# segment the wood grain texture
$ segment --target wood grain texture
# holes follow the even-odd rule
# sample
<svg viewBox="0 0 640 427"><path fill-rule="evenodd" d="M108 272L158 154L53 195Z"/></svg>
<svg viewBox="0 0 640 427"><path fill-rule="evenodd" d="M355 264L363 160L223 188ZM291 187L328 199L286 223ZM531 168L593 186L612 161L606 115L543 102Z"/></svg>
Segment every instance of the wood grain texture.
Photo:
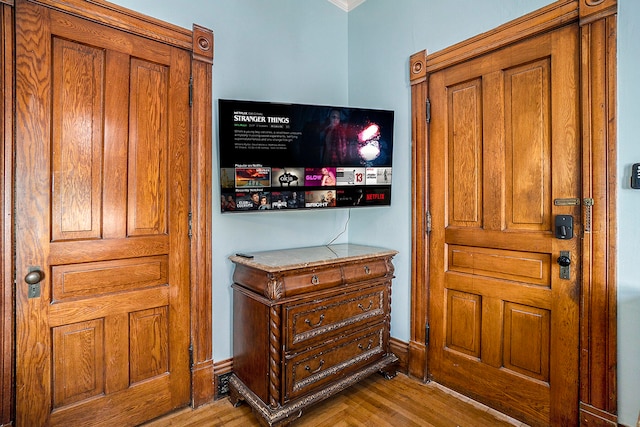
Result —
<svg viewBox="0 0 640 427"><path fill-rule="evenodd" d="M105 368L104 347L105 336L104 319L96 319L84 322L53 328L53 378L54 386L53 407L57 408L95 396L105 393L105 379L103 373Z"/></svg>
<svg viewBox="0 0 640 427"><path fill-rule="evenodd" d="M483 143L481 122L483 111L482 100L481 79L475 79L448 87L449 119L448 138L450 142L448 153L449 162L448 177L450 196L448 200L448 216L447 223L452 226L471 227L479 228L483 226L483 204L481 188L483 181L482 153Z"/></svg>
<svg viewBox="0 0 640 427"><path fill-rule="evenodd" d="M154 257L189 245L167 236L140 237L137 242L127 242L127 145L120 142L128 140L127 111L129 80L117 71L127 67L132 53L141 61L173 66L168 97L189 99L189 88L182 77L193 70L192 118L187 110L173 115L166 138L188 147L188 138L192 136L193 180L189 183L188 155L182 151L164 152L165 166L155 162L159 170L169 165L183 175L169 183L153 182L152 173L145 176L144 191L180 191L191 186L193 196L191 203L195 210L192 267L192 292L183 292L179 304L189 308L189 294L194 301L191 322L193 346L192 386L194 403L208 401L214 396L211 321L210 181L211 159L211 67L213 57L213 35L210 29L194 25L192 31L146 16L106 1L30 1L30 5L44 5L47 12L31 20L52 19L41 31L53 30L59 37L52 39L55 65L49 69L60 70L52 89L45 84L40 92L18 103L26 115L31 107L38 109L32 122L35 126L42 111L37 99L46 100L52 92L57 114L50 128L33 135L34 147L51 136L51 163L56 173L53 191L51 265L63 265L71 262L108 263L141 255ZM13 218L11 208L15 189L13 181L13 117L14 84L14 11L26 2L2 0L0 5L1 45L0 92L4 101L0 107L0 133L3 139L2 168L2 252L0 309L2 316L0 339L3 357L0 363L0 425L12 423L14 345L13 340L13 275L12 240ZM119 312L107 318L104 327L114 345L103 350L108 374L104 389L107 394L125 388L130 371L117 368L129 359L123 350L129 344L119 339L129 329L128 320ZM103 284L114 284L105 275L88 288L80 270L74 279L66 282L68 293L64 291L64 280L59 283L57 296L68 299L86 298ZM146 229L163 227L160 207L166 202L146 199L142 204L155 212L143 212ZM189 200L178 200L179 208L166 215L165 224L177 220L182 224L173 228L186 235ZM189 271L185 256L177 262L183 267L172 269L170 281L188 279ZM20 175L17 181L24 192L28 188L45 189L40 179ZM157 399L159 389L145 386L138 390L157 395L145 401L176 406L181 402L162 402ZM188 354L187 344L172 353L172 365L180 365L178 358ZM86 309L53 309L54 317L64 312L86 313ZM130 421L149 414L135 409L126 416ZM40 82L49 77L36 66L34 80ZM155 111L142 110L147 121L151 123L156 116ZM118 270L120 284L127 288L124 270ZM176 322L172 322L173 332L189 330ZM44 282L43 296L56 298ZM193 51L193 67L182 60ZM31 84L18 77L20 91ZM123 31L105 36L104 27ZM82 423L81 404L73 417ZM102 297L101 304L114 308L113 302ZM127 398L115 397L111 401L126 404ZM32 165L40 167L48 159L41 159ZM38 48L35 55L44 55L48 51ZM171 47L176 47L184 53L177 56ZM160 280L168 281L165 267ZM187 375L189 366L177 368ZM62 420L59 412L51 423ZM186 382L179 387L188 393ZM132 277L139 276L138 271L130 271ZM43 231L38 227L32 231L37 234ZM45 281L54 276L46 272Z"/></svg>
<svg viewBox="0 0 640 427"><path fill-rule="evenodd" d="M429 373L431 378L532 424L572 425L577 422L577 362L578 318L577 283L580 265L573 264L571 280L560 280L555 261L562 249L579 258L578 240L562 241L553 237L553 215L578 215L575 207L554 206L554 198L579 197L580 168L579 143L577 26L565 27L513 43L509 33L514 27L507 25L491 33L496 42L501 30L507 40L501 49L475 56L464 43L448 53L460 59L467 53L467 61L439 69L439 54L427 55L427 75L431 112L429 127L428 196L432 225L429 237ZM537 20L539 11L529 16L531 25L547 25ZM437 63L430 73L431 58Z"/></svg>
<svg viewBox="0 0 640 427"><path fill-rule="evenodd" d="M103 295L164 285L168 282L168 260L166 256L132 259L121 261L111 261L74 265L57 266L52 268L52 296L55 301L93 295Z"/></svg>
<svg viewBox="0 0 640 427"><path fill-rule="evenodd" d="M301 427L345 427L349 426L404 427L430 427L463 426L486 427L513 426L525 427L524 425L499 413L470 400L435 383L424 384L403 374L399 374L391 380L386 380L382 376L374 375L356 384L327 400L308 409L293 425ZM203 406L196 410L187 409L179 411L148 423L143 427L206 427L261 426L248 405L233 407L227 398Z"/></svg>
<svg viewBox="0 0 640 427"><path fill-rule="evenodd" d="M617 0L579 0L580 21L581 25L587 25L597 20L601 20L616 14L617 12Z"/></svg>
<svg viewBox="0 0 640 427"><path fill-rule="evenodd" d="M49 158L50 122L44 113L51 96L50 84L39 84L50 80L50 40L47 35L50 31L46 10L32 9L21 12L16 7L16 56L22 59L16 62L16 140L22 141L15 149L15 178L16 192L27 196L28 200L16 198L16 230L24 229L30 231L16 240L16 270L22 271L29 266L42 266L42 260L48 258L48 242L50 234L47 219L33 214L33 210L44 211L48 210L49 192L49 183L46 177L51 169ZM51 368L48 358L51 342L46 321L42 313L46 304L37 299L28 299L27 290L21 286L16 288L16 353L21 355L16 362L16 405L21 408L16 414L17 425L44 424L49 416L50 405L40 405L38 399L29 398L41 393L47 396L47 402L51 402L51 383L45 379L51 378ZM40 283L43 288L43 298L48 298L46 280ZM30 325L21 335L19 324ZM41 346L33 346L32 342L39 342ZM23 56L18 52L31 52ZM25 366L24 361L34 365Z"/></svg>
<svg viewBox="0 0 640 427"><path fill-rule="evenodd" d="M412 261L412 272L411 293L410 340L407 364L410 375L427 380L427 370L426 331L429 288L428 275L428 264L424 261L428 256L427 234L428 192L428 169L429 165L428 150L427 115L428 84L426 77L426 51L421 51L412 55L410 60L411 100L412 117L411 121L412 133L412 198L413 202L411 220L413 233L411 257Z"/></svg>
<svg viewBox="0 0 640 427"><path fill-rule="evenodd" d="M505 165L507 228L511 230L550 230L552 218L548 214L551 202L551 141L549 130L551 105L549 84L550 62L544 59L535 62L509 69L504 72L505 90L505 134L506 158Z"/></svg>
<svg viewBox="0 0 640 427"><path fill-rule="evenodd" d="M130 382L135 383L149 379L170 371L169 366L169 319L167 307L160 307L133 312L130 316L130 336L129 340L130 354Z"/></svg>
<svg viewBox="0 0 640 427"><path fill-rule="evenodd" d="M191 279L191 334L192 356L192 404L196 407L212 400L217 392L217 385L210 379L215 377L212 339L213 335L212 314L212 238L211 231L212 223L211 182L212 160L212 66L214 50L213 31L204 27L193 25L193 55L191 63L192 86L191 131L191 255L190 263Z"/></svg>
<svg viewBox="0 0 640 427"><path fill-rule="evenodd" d="M446 311L447 315L445 328L446 332L446 347L448 348L475 358L481 358L480 350L482 325L481 319L482 309L481 298L477 295L455 291L447 292Z"/></svg>
<svg viewBox="0 0 640 427"><path fill-rule="evenodd" d="M583 274L580 329L580 411L583 422L615 425L617 397L616 382L616 330L615 228L616 148L616 57L616 23L617 1L580 0L556 2L547 7L490 31L429 56L429 71L435 71L532 35L576 20L579 14L581 27L581 87L583 182L583 199L594 199L594 207L583 207L583 219L591 218L591 230L586 226L583 242ZM412 222L416 231L412 240L413 264L412 302L410 356L410 371L419 377L427 365L422 340L429 296L429 282L425 276L428 265L422 262L427 256L424 210L428 196L427 179L419 174L430 166L430 159L425 150L429 135L425 130L425 99L429 86L425 79L426 65L422 62L427 52L421 51L411 56L410 77L412 83L413 197ZM503 79L500 75L487 75L486 79L498 90L484 91L486 105L492 105L485 113L494 115L498 123L505 112L500 100L505 96L497 83ZM506 191L498 177L502 173L499 168L484 167L485 174L491 174L491 185L485 186L484 193L496 200ZM505 212L496 205L484 206L490 210L485 227L501 230L505 223ZM496 232L474 239L472 244L483 246L506 243ZM504 146L493 151L485 151L485 164L494 164L504 157ZM485 133L498 141L505 138L502 126L489 126L485 123ZM532 251L548 252L548 243L534 238L529 242ZM465 242L464 231L449 231L446 239L457 244ZM497 354L489 349L488 354Z"/></svg>
<svg viewBox="0 0 640 427"><path fill-rule="evenodd" d="M54 173L52 195L52 237L54 241L74 239L96 239L101 237L102 212L101 207L103 128L103 108L105 73L105 54L103 50L55 37L53 41L53 68L60 71L54 74L53 88L52 165Z"/></svg>
<svg viewBox="0 0 640 427"><path fill-rule="evenodd" d="M583 215L591 221L590 227L586 228L583 243L584 253L590 255L585 258L581 296L582 312L580 349L581 418L591 420L606 419L608 423L615 423L617 410L617 341L616 224L616 190L617 186L616 159L617 134L616 129L616 48L617 26L615 1L604 1L601 6L612 6L601 10L608 12L603 15L595 14L581 29L581 67L583 160L585 167L583 174L583 199L593 199L593 206L585 207Z"/></svg>
<svg viewBox="0 0 640 427"><path fill-rule="evenodd" d="M16 328L17 343L16 382L16 422L21 425L88 425L99 411L112 423L135 424L189 403L191 382L189 361L190 327L189 215L190 197L190 89L191 55L187 51L146 39L30 2L20 1L16 6L16 52L17 109L16 132L21 142L16 151L16 181L18 188L37 188L16 196L16 210L23 213L16 229L16 266L21 271L35 265L45 273L40 295L28 298L25 285L18 288ZM113 173L103 170L104 165L114 166Z"/></svg>
<svg viewBox="0 0 640 427"><path fill-rule="evenodd" d="M163 234L167 233L168 199L168 183L165 178L169 167L168 155L169 125L165 115L168 111L169 93L169 71L168 67L132 58L130 74L131 86L129 126L128 191L127 228L129 236Z"/></svg>
<svg viewBox="0 0 640 427"><path fill-rule="evenodd" d="M0 425L8 425L11 421L14 398L13 394L14 346L13 332L14 328L13 256L11 255L13 250L13 180L13 155L14 147L13 130L14 112L13 108L14 90L13 84L14 68L13 54L14 50L13 23L13 2L1 2L0 9L0 94L0 137L3 143L3 148L0 153L0 212L0 348L2 355L0 359L0 414Z"/></svg>

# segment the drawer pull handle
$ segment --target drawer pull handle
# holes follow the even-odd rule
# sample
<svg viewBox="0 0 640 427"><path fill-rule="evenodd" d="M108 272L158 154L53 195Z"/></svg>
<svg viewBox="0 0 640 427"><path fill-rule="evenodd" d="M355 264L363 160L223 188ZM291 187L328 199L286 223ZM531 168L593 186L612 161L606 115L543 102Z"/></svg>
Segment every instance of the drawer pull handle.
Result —
<svg viewBox="0 0 640 427"><path fill-rule="evenodd" d="M314 285L320 284L319 283L319 279L317 275L313 275L311 279L311 283Z"/></svg>
<svg viewBox="0 0 640 427"><path fill-rule="evenodd" d="M371 271L369 267L368 266L364 266L365 275L366 273L367 275L371 273Z"/></svg>
<svg viewBox="0 0 640 427"><path fill-rule="evenodd" d="M321 325L324 319L324 314L323 314L319 317L319 321L315 324L312 324L311 320L307 318L306 320L305 318L305 323L311 327L317 327Z"/></svg>
<svg viewBox="0 0 640 427"><path fill-rule="evenodd" d="M365 312L370 310L372 308L373 302L374 301L370 300L369 303L368 307L365 308L362 304L358 304L358 306L361 310Z"/></svg>
<svg viewBox="0 0 640 427"><path fill-rule="evenodd" d="M371 349L372 348L373 340L370 339L366 348L361 344L363 343L358 344L358 348L363 351L367 351Z"/></svg>
<svg viewBox="0 0 640 427"><path fill-rule="evenodd" d="M312 371L309 365L306 365L304 369L312 374L316 373L320 371L325 362L323 359L321 359L318 368Z"/></svg>

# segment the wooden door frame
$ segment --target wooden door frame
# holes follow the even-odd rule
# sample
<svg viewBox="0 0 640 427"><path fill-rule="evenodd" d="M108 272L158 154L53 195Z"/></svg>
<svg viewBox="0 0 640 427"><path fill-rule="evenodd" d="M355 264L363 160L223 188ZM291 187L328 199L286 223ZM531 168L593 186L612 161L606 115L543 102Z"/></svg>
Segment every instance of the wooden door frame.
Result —
<svg viewBox="0 0 640 427"><path fill-rule="evenodd" d="M14 64L13 60L14 40L13 35L14 9L12 0L0 0L0 34L2 38L0 44L0 94L2 98L0 105L0 136L3 140L3 149L0 153L0 242L1 247L0 256L0 347L2 354L0 361L0 426L10 424L12 419L13 397L14 323L13 313L15 302L13 290L13 219L12 214L13 192L14 102Z"/></svg>
<svg viewBox="0 0 640 427"><path fill-rule="evenodd" d="M615 426L617 422L616 361L617 302L616 261L616 36L617 0L561 0L487 32L432 54L422 51L411 55L409 68L412 105L412 197L416 202L412 210L412 254L411 315L408 369L410 375L426 381L429 377L428 356L429 288L428 241L429 216L428 171L429 164L428 151L429 138L427 118L428 78L429 74L507 45L567 25L578 25L580 29L581 58L580 63L580 93L582 152L582 199L589 201L583 207L582 267L580 310L580 422L589 425ZM588 226L587 217L591 217L591 227Z"/></svg>
<svg viewBox="0 0 640 427"><path fill-rule="evenodd" d="M213 400L215 396L212 339L212 298L211 225L212 217L211 194L212 138L212 70L214 43L212 30L195 24L191 31L102 0L68 0L61 2L54 0L30 0L31 2L87 19L103 25L183 49L191 53L192 86L191 91L191 195L190 291L191 311L191 405L196 407ZM12 425L14 402L15 319L13 315L15 300L13 284L15 272L14 263L13 173L15 96L14 89L14 0L0 0L0 32L3 42L0 48L0 93L3 99L0 109L0 135L3 140L3 149L0 155L1 196L0 201L0 299L0 347L2 351L0 364L0 425Z"/></svg>

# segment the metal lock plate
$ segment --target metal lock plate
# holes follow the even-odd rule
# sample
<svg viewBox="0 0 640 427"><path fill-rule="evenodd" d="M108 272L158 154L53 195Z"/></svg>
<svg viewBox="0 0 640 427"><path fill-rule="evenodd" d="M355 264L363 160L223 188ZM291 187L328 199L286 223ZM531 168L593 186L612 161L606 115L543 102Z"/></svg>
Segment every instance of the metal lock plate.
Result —
<svg viewBox="0 0 640 427"><path fill-rule="evenodd" d="M564 265L561 264L563 263L559 263L560 265L560 278L563 279L569 280L570 278L570 264ZM559 259L563 257L567 257L570 261L570 252L568 251L560 251L560 257Z"/></svg>

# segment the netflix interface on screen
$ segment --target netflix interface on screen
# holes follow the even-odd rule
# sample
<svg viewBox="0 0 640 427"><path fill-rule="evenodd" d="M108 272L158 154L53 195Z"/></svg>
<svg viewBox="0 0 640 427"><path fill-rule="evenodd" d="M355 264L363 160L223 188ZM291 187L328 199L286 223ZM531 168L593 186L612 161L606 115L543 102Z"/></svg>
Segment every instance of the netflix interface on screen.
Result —
<svg viewBox="0 0 640 427"><path fill-rule="evenodd" d="M236 212L296 209L327 209L344 207L388 206L391 202L392 156L394 111L362 108L231 100L220 99L218 104L221 205L221 212Z"/></svg>

